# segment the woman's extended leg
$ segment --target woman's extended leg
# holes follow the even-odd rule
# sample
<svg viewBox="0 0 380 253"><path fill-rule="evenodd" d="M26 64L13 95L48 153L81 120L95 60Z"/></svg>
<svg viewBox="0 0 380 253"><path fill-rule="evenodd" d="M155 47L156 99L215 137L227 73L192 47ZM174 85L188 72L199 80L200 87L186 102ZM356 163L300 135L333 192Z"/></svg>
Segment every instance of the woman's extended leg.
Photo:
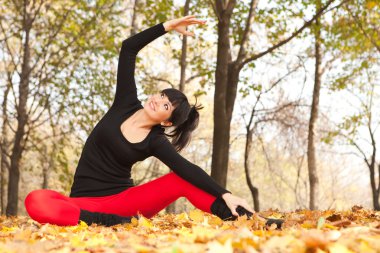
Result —
<svg viewBox="0 0 380 253"><path fill-rule="evenodd" d="M36 190L29 193L25 200L25 206L27 211L31 218L41 223L48 223L60 225L77 225L79 218L81 209L96 212L117 214L123 216L133 216L140 213L147 217L153 216L180 197L185 197L196 207L206 212L210 212L210 207L216 198L204 191L196 187L179 177L175 173L171 172L166 175L139 186L135 186L115 195L100 197L84 197L70 198L52 190Z"/></svg>
<svg viewBox="0 0 380 253"><path fill-rule="evenodd" d="M76 225L80 217L84 217L87 221L108 225L113 225L116 221L136 215L139 213L149 218L153 216L180 197L185 197L196 207L206 212L213 213L224 219L232 215L230 211L223 200L208 193L195 186L171 172L166 175L144 184L130 188L118 194L101 197L82 197L70 198L51 190L35 190L28 195L25 200L25 206L31 218L41 223L48 223L60 225ZM83 216L83 210L91 212L99 212L95 216L91 213L85 212L86 216ZM116 214L124 217L112 217L102 214Z"/></svg>
<svg viewBox="0 0 380 253"><path fill-rule="evenodd" d="M144 184L130 188L118 194L112 199L110 199L104 203L102 211L112 212L113 213L124 216L131 216L140 213L149 218L153 216L180 197L185 197L197 208L209 213L211 212L210 208L216 197L200 189L178 176L173 172L170 173Z"/></svg>

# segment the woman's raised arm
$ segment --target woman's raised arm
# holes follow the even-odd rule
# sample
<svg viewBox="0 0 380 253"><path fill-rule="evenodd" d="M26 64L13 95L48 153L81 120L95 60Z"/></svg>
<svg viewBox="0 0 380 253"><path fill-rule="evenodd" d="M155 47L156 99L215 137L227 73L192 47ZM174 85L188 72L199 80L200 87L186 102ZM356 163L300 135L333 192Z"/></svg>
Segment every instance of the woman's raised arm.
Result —
<svg viewBox="0 0 380 253"><path fill-rule="evenodd" d="M136 83L134 78L136 63L136 57L139 51L154 40L169 31L174 30L184 35L194 36L194 33L187 31L186 27L190 25L199 24L204 24L206 22L195 18L195 16L186 16L186 17L170 20L159 24L149 28L123 41L120 52L119 61L117 72L117 82L115 99L114 104L125 103L130 105L138 102L137 97Z"/></svg>
<svg viewBox="0 0 380 253"><path fill-rule="evenodd" d="M162 23L160 23L141 32L123 41L119 57L117 76L117 84L114 105L127 104L132 105L138 102L136 85L134 76L136 60L136 56L141 49L152 41L166 33L165 29Z"/></svg>
<svg viewBox="0 0 380 253"><path fill-rule="evenodd" d="M186 16L186 17L175 19L158 24L143 31L123 41L120 53L118 66L117 79L117 86L114 104L118 105L118 104L122 103L130 105L138 103L136 85L134 76L135 70L136 56L141 49L154 40L169 31L174 30L182 34L193 36L194 34L186 30L187 26L195 24L203 24L206 22L197 19L193 16Z"/></svg>

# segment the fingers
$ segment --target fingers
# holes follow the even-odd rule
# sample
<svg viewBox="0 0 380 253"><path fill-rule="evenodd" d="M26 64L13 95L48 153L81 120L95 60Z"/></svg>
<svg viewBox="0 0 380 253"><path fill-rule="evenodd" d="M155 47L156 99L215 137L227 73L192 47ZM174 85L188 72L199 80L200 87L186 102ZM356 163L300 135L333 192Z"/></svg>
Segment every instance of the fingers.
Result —
<svg viewBox="0 0 380 253"><path fill-rule="evenodd" d="M182 18L183 19L189 19L194 18L197 16L193 15L188 15Z"/></svg>
<svg viewBox="0 0 380 253"><path fill-rule="evenodd" d="M233 215L235 216L239 216L237 212L236 211L236 207L235 207L231 209L230 209Z"/></svg>
<svg viewBox="0 0 380 253"><path fill-rule="evenodd" d="M247 204L242 206L244 207L244 208L253 213L254 213L256 212L252 209L254 208L252 208Z"/></svg>
<svg viewBox="0 0 380 253"><path fill-rule="evenodd" d="M187 24L191 25L192 24L197 24L202 25L206 23L206 21L200 20L190 20L192 21L188 21Z"/></svg>
<svg viewBox="0 0 380 253"><path fill-rule="evenodd" d="M180 19L180 22L184 22L188 24L204 24L207 22L204 20L197 19L195 15L189 15L187 16L186 16Z"/></svg>
<svg viewBox="0 0 380 253"><path fill-rule="evenodd" d="M195 37L195 34L192 32L186 30L186 27L190 25L202 25L206 23L206 21L204 20L197 19L195 15L189 15L175 20L169 21L172 22L171 26L171 30L174 30L184 35Z"/></svg>
<svg viewBox="0 0 380 253"><path fill-rule="evenodd" d="M239 205L243 207L247 210L253 213L255 212L251 206L250 206L246 200L243 200Z"/></svg>
<svg viewBox="0 0 380 253"><path fill-rule="evenodd" d="M194 37L196 35L192 32L186 31L183 33L185 35Z"/></svg>

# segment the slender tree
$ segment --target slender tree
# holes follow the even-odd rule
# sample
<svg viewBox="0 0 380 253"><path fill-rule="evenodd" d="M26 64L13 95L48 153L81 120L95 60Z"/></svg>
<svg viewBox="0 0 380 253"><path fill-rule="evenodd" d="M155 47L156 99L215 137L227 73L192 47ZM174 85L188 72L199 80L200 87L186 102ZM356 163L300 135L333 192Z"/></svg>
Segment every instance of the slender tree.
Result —
<svg viewBox="0 0 380 253"><path fill-rule="evenodd" d="M7 104L8 95L10 91L10 84L9 82L4 91L2 106L2 121L0 150L1 152L1 160L0 169L1 167L0 176L0 201L1 215L5 215L5 208L6 178L6 174L9 170L9 148L8 131L8 127L9 121L8 123L7 108Z"/></svg>
<svg viewBox="0 0 380 253"><path fill-rule="evenodd" d="M185 87L186 78L187 56L187 36L184 35L182 38L182 47L180 59L180 75L179 90L184 93ZM189 15L190 4L190 0L186 0L183 9L183 16L185 16ZM168 213L175 213L176 211L176 202L171 203L166 209L167 214Z"/></svg>
<svg viewBox="0 0 380 253"><path fill-rule="evenodd" d="M179 90L183 92L184 92L185 87L186 77L185 72L186 74L186 69L187 63L186 65L187 51L187 36L183 36L182 41L182 46L180 64L180 75ZM183 10L183 15L185 16L189 15L190 0L186 0L185 3Z"/></svg>
<svg viewBox="0 0 380 253"><path fill-rule="evenodd" d="M134 0L132 16L131 26L131 30L130 35L132 36L136 34L137 28L137 22L136 24L138 11L139 3L140 3L139 0Z"/></svg>
<svg viewBox="0 0 380 253"><path fill-rule="evenodd" d="M292 102L283 102L279 101L275 107L259 109L259 105L263 103L261 98L263 97L274 89L290 75L295 72L300 66L298 65L283 76L270 84L268 88L263 89L262 85L251 85L250 88L254 91L250 91L255 93L256 100L255 100L250 112L248 122L245 123L246 133L244 153L244 168L247 184L251 192L255 211L260 211L259 191L258 187L254 186L253 181L250 175L253 169L251 165L252 163L252 158L251 153L253 145L255 145L254 140L254 136L257 135L258 129L262 124L272 123L276 122L288 128L295 124L295 117L281 116L288 111L292 111L298 105L298 101ZM248 92L244 93L245 96ZM262 137L257 137L258 139Z"/></svg>
<svg viewBox="0 0 380 253"><path fill-rule="evenodd" d="M358 152L359 156L364 162L366 170L369 169L369 182L371 189L373 206L375 210L380 210L379 198L380 196L380 168L378 158L378 149L376 139L376 131L380 123L375 115L380 114L375 110L380 107L376 104L376 97L379 95L378 86L375 82L379 79L377 67L380 57L380 46L378 17L380 5L378 1L370 1L354 0L343 6L345 7L333 17L333 29L329 30L331 39L329 42L330 46L335 49L341 57L339 64L344 66L338 75L331 81L330 88L334 91L348 92L352 97L352 101L356 101L358 106L352 109L357 112L347 116L335 131L330 132L324 141L331 144L334 136L340 136Z"/></svg>
<svg viewBox="0 0 380 253"><path fill-rule="evenodd" d="M308 164L309 186L310 191L309 194L309 207L312 211L317 209L318 193L319 182L318 177L318 172L316 163L315 140L315 126L317 121L318 115L319 99L320 95L322 72L322 54L321 31L320 18L316 18L314 28L314 42L315 50L314 54L315 58L314 84L312 97L312 101L310 113L309 125L308 134L307 157ZM317 0L316 5L316 12L318 12L321 6L321 1Z"/></svg>

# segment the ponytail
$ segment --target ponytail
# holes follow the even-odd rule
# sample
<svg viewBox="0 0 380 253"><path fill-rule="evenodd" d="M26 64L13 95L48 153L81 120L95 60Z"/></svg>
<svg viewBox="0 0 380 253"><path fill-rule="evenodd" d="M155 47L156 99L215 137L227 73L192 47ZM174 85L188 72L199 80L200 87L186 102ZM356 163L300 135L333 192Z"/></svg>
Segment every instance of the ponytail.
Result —
<svg viewBox="0 0 380 253"><path fill-rule="evenodd" d="M182 123L175 127L175 129L170 132L170 133L166 135L172 138L172 143L175 148L178 152L188 145L191 139L191 135L193 131L197 128L199 121L199 114L198 110L204 108L200 105L196 105L196 104L191 107L186 120Z"/></svg>

